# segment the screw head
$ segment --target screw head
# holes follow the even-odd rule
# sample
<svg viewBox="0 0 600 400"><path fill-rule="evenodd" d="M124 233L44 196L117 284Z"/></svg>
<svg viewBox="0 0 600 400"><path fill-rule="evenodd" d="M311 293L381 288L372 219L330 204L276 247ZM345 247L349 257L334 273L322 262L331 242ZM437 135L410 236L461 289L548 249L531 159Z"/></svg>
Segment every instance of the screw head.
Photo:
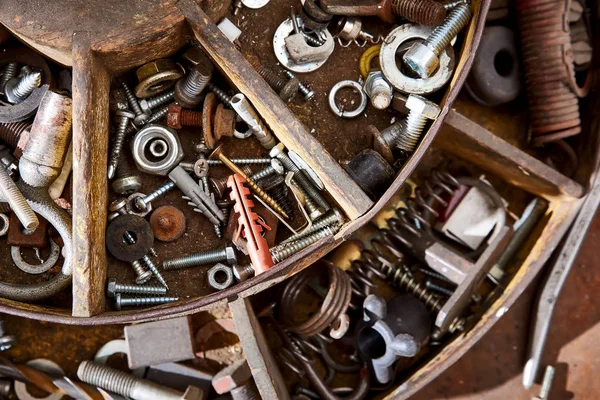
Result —
<svg viewBox="0 0 600 400"><path fill-rule="evenodd" d="M279 143L273 147L269 152L269 156L273 158L277 158L277 156L284 155L285 145L284 147L283 143Z"/></svg>
<svg viewBox="0 0 600 400"><path fill-rule="evenodd" d="M135 119L135 114L132 112L128 110L120 110L116 111L115 115L122 117L125 117L129 119Z"/></svg>
<svg viewBox="0 0 600 400"><path fill-rule="evenodd" d="M438 56L428 47L421 43L414 43L404 55L403 60L409 67L423 79L429 78L440 66L440 61Z"/></svg>
<svg viewBox="0 0 600 400"><path fill-rule="evenodd" d="M119 198L110 203L109 207L109 211L114 212L116 212L121 210L125 207L127 203L127 199L125 198Z"/></svg>
<svg viewBox="0 0 600 400"><path fill-rule="evenodd" d="M144 114L148 114L150 116L152 113L152 111L148 104L148 101L145 99L143 99L138 102L138 103L141 109Z"/></svg>
<svg viewBox="0 0 600 400"><path fill-rule="evenodd" d="M225 249L227 257L227 261L229 265L233 265L237 263L237 258L235 250L232 246L227 246Z"/></svg>
<svg viewBox="0 0 600 400"><path fill-rule="evenodd" d="M135 192L139 190L142 186L142 181L140 175L132 175L134 176L129 176L121 178L118 178L113 181L111 185L112 189L117 193L127 195Z"/></svg>
<svg viewBox="0 0 600 400"><path fill-rule="evenodd" d="M406 106L409 110L418 112L420 114L429 119L436 119L440 112L440 107L436 104L432 102L421 96L412 94L408 96Z"/></svg>
<svg viewBox="0 0 600 400"><path fill-rule="evenodd" d="M138 126L143 125L148 121L151 115L151 113L143 113L136 116L135 116L134 120L134 124Z"/></svg>
<svg viewBox="0 0 600 400"><path fill-rule="evenodd" d="M121 294L119 293L117 293L114 298L114 302L115 308L119 311L121 311Z"/></svg>
<svg viewBox="0 0 600 400"><path fill-rule="evenodd" d="M107 289L107 293L108 297L112 298L115 297L116 291L116 285L117 283L116 278L109 278L108 283Z"/></svg>
<svg viewBox="0 0 600 400"><path fill-rule="evenodd" d="M150 218L150 224L154 233L155 238L164 242L171 242L178 239L185 233L186 225L186 220L182 211L175 207L167 205L168 206L162 206L156 209L152 214Z"/></svg>
<svg viewBox="0 0 600 400"><path fill-rule="evenodd" d="M285 169L282 163L277 159L273 158L271 161L271 167L275 170L278 175L282 175L285 173Z"/></svg>
<svg viewBox="0 0 600 400"><path fill-rule="evenodd" d="M151 279L152 275L152 273L150 270L146 270L143 274L139 275L136 279L136 283L139 285L141 285L147 282Z"/></svg>

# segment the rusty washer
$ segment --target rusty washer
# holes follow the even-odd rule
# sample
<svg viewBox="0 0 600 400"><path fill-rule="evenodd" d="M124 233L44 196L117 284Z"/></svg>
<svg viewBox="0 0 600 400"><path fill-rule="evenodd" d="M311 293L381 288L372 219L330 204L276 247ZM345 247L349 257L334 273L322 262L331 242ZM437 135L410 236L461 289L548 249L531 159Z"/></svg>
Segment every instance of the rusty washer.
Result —
<svg viewBox="0 0 600 400"><path fill-rule="evenodd" d="M127 214L118 216L108 225L106 233L106 245L110 253L116 258L122 261L131 262L141 259L148 254L154 243L154 237L151 226L144 218L135 215ZM129 233L135 240L135 244L130 244L124 240L125 233Z"/></svg>
<svg viewBox="0 0 600 400"><path fill-rule="evenodd" d="M185 233L186 227L186 220L182 211L173 206L161 206L153 212L150 218L150 224L155 237L157 239L164 242L171 242L177 240Z"/></svg>

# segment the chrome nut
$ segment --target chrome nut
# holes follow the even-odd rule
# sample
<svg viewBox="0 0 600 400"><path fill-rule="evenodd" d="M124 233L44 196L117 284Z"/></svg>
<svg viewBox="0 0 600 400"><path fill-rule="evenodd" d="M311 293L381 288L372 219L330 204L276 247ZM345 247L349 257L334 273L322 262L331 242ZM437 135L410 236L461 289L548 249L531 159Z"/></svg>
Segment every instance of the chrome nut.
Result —
<svg viewBox="0 0 600 400"><path fill-rule="evenodd" d="M234 280L234 275L231 267L219 263L214 266L208 271L208 279L209 285L213 288L217 290L223 290L227 288L233 284Z"/></svg>
<svg viewBox="0 0 600 400"><path fill-rule="evenodd" d="M138 169L142 172L162 176L166 176L176 166L181 162L184 156L180 140L176 131L166 127L158 125L149 125L138 131L131 144L133 157ZM163 157L157 157L147 158L155 141L162 143L166 143L168 148Z"/></svg>
<svg viewBox="0 0 600 400"><path fill-rule="evenodd" d="M430 101L423 97L416 95L409 95L406 102L406 106L409 110L414 111L422 115L428 119L435 120L440 113L440 109L438 105Z"/></svg>
<svg viewBox="0 0 600 400"><path fill-rule="evenodd" d="M403 61L422 78L425 79L432 75L440 66L440 61L437 55L428 47L421 43L414 43L403 56Z"/></svg>
<svg viewBox="0 0 600 400"><path fill-rule="evenodd" d="M143 65L137 69L136 74L139 82L135 89L135 93L138 98L149 98L175 85L178 80L183 77L183 72L171 59L159 59Z"/></svg>

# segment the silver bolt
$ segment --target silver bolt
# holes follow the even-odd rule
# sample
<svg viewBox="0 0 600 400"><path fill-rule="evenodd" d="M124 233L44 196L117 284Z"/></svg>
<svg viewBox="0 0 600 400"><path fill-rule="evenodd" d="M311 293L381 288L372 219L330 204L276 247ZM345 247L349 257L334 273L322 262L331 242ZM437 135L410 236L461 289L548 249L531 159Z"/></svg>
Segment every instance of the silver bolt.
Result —
<svg viewBox="0 0 600 400"><path fill-rule="evenodd" d="M137 275L136 280L137 285L141 285L147 282L151 279L152 275L151 271L145 269L139 260L137 260L130 263L136 274Z"/></svg>
<svg viewBox="0 0 600 400"><path fill-rule="evenodd" d="M137 99L131 90L125 82L121 81L120 83L124 91L129 104L134 114L133 120L136 125L140 125L146 123L150 117L150 113L143 111Z"/></svg>
<svg viewBox="0 0 600 400"><path fill-rule="evenodd" d="M118 293L122 293L144 295L165 295L167 291L166 287L160 286L154 286L150 285L146 286L136 285L129 285L121 284L117 282L116 278L109 278L107 288L107 293L108 297L114 297Z"/></svg>
<svg viewBox="0 0 600 400"><path fill-rule="evenodd" d="M315 92L306 84L301 81L300 80L299 90L304 97L304 100L307 101L311 100L315 95ZM287 77L291 79L297 77L290 71L285 69L285 73Z"/></svg>
<svg viewBox="0 0 600 400"><path fill-rule="evenodd" d="M289 243L298 240L307 236L326 227L330 226L334 226L339 227L344 222L345 218L341 211L337 208L333 208L328 214L328 215L314 223L311 227L301 233L294 235L283 241L279 244Z"/></svg>
<svg viewBox="0 0 600 400"><path fill-rule="evenodd" d="M199 104L202 98L201 98L200 94L204 89L211 78L214 67L205 57L202 60L191 68L188 75L178 81L175 88L174 98L183 108L193 108Z"/></svg>
<svg viewBox="0 0 600 400"><path fill-rule="evenodd" d="M184 399L184 394L173 389L159 385L147 380L135 377L131 375L105 365L96 364L91 361L83 361L79 366L77 373L78 378L82 381L86 383L134 400L151 400L155 399L168 400L180 400Z"/></svg>
<svg viewBox="0 0 600 400"><path fill-rule="evenodd" d="M393 96L393 88L389 82L385 78L380 70L379 70L369 72L369 73L365 81L363 89L370 99L373 107L382 110L386 109L390 106Z"/></svg>
<svg viewBox="0 0 600 400"><path fill-rule="evenodd" d="M316 232L299 240L274 247L270 249L271 255L275 263L278 263L288 258L321 239L335 234L336 229L330 226L328 226L319 231Z"/></svg>
<svg viewBox="0 0 600 400"><path fill-rule="evenodd" d="M18 71L18 63L16 62L10 62L5 65L5 66L2 73L2 78L0 81L0 90L4 91L5 86L8 81L13 78L17 77Z"/></svg>
<svg viewBox="0 0 600 400"><path fill-rule="evenodd" d="M255 275L254 267L250 264L245 266L235 265L232 267L234 276L238 282L241 282L246 280L250 278Z"/></svg>
<svg viewBox="0 0 600 400"><path fill-rule="evenodd" d="M160 106L173 100L175 91L174 89L158 95L154 97L147 99L143 99L139 101L139 105L144 113L150 113L151 115L152 110L159 106Z"/></svg>
<svg viewBox="0 0 600 400"><path fill-rule="evenodd" d="M225 248L221 249L195 253L191 255L171 259L163 261L163 268L166 270L171 270L187 268L200 265L215 264L221 262L226 262L230 265L233 265L237 263L237 256L234 248L230 246L226 246Z"/></svg>
<svg viewBox="0 0 600 400"><path fill-rule="evenodd" d="M115 175L119 159L125 139L126 133L127 125L131 119L135 117L133 113L127 110L118 110L116 114L118 118L118 125L116 134L108 166L108 178L112 179Z"/></svg>
<svg viewBox="0 0 600 400"><path fill-rule="evenodd" d="M155 297L123 297L121 293L116 293L114 303L116 309L120 311L123 307L135 307L157 305L178 301L180 299L177 297L157 296Z"/></svg>
<svg viewBox="0 0 600 400"><path fill-rule="evenodd" d="M308 179L304 173L296 165L284 152L285 146L281 143L272 148L269 155L279 160L287 170L294 172L293 180L295 180L298 184L323 210L328 211L331 207L327 201Z"/></svg>
<svg viewBox="0 0 600 400"><path fill-rule="evenodd" d="M18 104L25 100L35 89L41 85L42 77L42 73L39 71L34 71L24 74L23 78L11 78L6 84L4 89L6 100L12 104Z"/></svg>
<svg viewBox="0 0 600 400"><path fill-rule="evenodd" d="M276 159L272 159L271 164L263 169L252 175L251 174L251 178L254 182L259 180L275 174L282 175L285 173L285 169L283 165L280 161Z"/></svg>
<svg viewBox="0 0 600 400"><path fill-rule="evenodd" d="M409 95L405 106L410 110L408 115L405 120L401 121L401 131L396 140L396 145L399 149L408 153L412 152L416 147L423 133L423 131L428 120L435 120L439 114L440 110L439 106L432 102L418 95Z"/></svg>
<svg viewBox="0 0 600 400"><path fill-rule="evenodd" d="M39 221L36 215L28 203L26 199L9 175L6 169L0 166L0 191L4 199L2 200L9 203L11 208L25 229L30 232L34 231L39 225Z"/></svg>
<svg viewBox="0 0 600 400"><path fill-rule="evenodd" d="M140 197L136 198L134 203L136 208L141 211L145 211L150 203L157 198L163 195L175 187L175 182L170 181L165 184L144 197Z"/></svg>
<svg viewBox="0 0 600 400"><path fill-rule="evenodd" d="M415 42L404 55L403 60L407 65L423 79L430 77L439 67L439 56L451 42L454 37L467 25L472 15L472 12L468 4L461 4L451 9L447 15L443 23L434 29L427 39L423 43Z"/></svg>
<svg viewBox="0 0 600 400"><path fill-rule="evenodd" d="M232 96L230 96L223 90L214 85L212 82L208 82L207 86L209 90L215 94L220 101L231 108L232 98Z"/></svg>
<svg viewBox="0 0 600 400"><path fill-rule="evenodd" d="M230 160L237 165L255 165L270 164L272 159L273 158L234 158ZM207 160L209 166L224 165L221 160L212 159Z"/></svg>

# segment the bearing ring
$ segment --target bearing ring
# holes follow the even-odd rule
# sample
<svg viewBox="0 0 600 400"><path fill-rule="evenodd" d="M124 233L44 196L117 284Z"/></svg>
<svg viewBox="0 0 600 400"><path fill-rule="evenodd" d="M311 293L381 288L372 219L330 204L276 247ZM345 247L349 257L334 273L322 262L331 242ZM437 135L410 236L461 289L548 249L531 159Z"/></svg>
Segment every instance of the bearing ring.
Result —
<svg viewBox="0 0 600 400"><path fill-rule="evenodd" d="M389 83L402 93L417 94L426 95L435 92L445 85L451 79L455 66L455 55L453 47L450 44L440 56L440 66L436 72L430 77L426 79L416 78L405 75L398 67L396 62L398 49L405 43L409 41L420 40L424 40L428 38L432 31L429 27L412 24L404 24L391 31L382 44L380 52L380 64L382 72Z"/></svg>
<svg viewBox="0 0 600 400"><path fill-rule="evenodd" d="M343 80L334 85L331 90L329 94L329 105L333 113L339 117L346 118L353 118L359 116L366 108L368 101L367 96L362 87L358 82L350 80ZM353 89L358 92L361 98L360 103L356 109L349 111L342 111L337 105L335 101L336 96L338 91L343 88L349 88Z"/></svg>

